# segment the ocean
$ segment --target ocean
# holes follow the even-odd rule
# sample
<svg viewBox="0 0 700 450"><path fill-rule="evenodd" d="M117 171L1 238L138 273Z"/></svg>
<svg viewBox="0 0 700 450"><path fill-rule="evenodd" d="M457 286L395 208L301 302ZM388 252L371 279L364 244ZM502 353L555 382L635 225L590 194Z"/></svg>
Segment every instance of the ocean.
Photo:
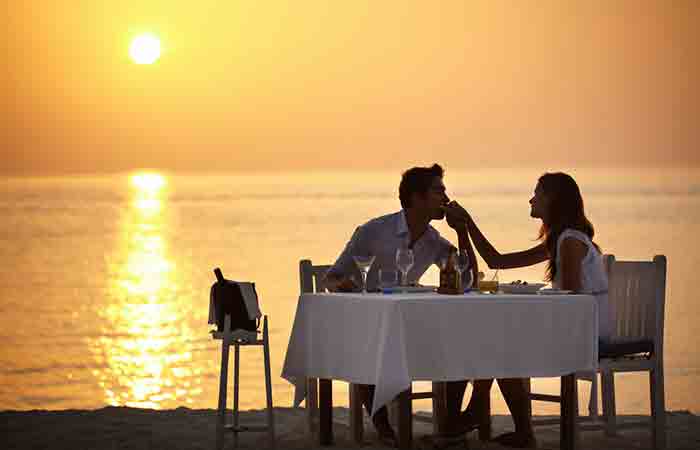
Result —
<svg viewBox="0 0 700 450"><path fill-rule="evenodd" d="M112 404L161 409L180 407L216 408L220 361L220 343L211 339L207 322L209 289L214 280L213 267L220 267L227 278L255 281L262 309L270 321L274 405L289 406L293 398L293 387L280 377L299 292L298 261L307 258L317 264L332 263L360 222L398 210L399 170L379 172L329 172L203 176L147 172L97 176L0 178L0 409L90 409ZM700 169L588 169L568 171L578 180L599 246L621 260L650 259L658 253L668 256L665 341L666 409L700 412L700 401L694 394L700 375L700 308L694 285L700 265ZM502 253L534 246L540 222L529 217L529 200L541 170L527 169L447 170L445 181L449 196L466 206L488 238ZM262 351L254 347L242 350L241 408L263 408L265 403ZM648 376L622 373L616 379L618 413L632 414L649 412ZM544 264L528 268L499 271L501 281L521 280L542 281ZM558 392L557 379L536 379L532 390ZM347 405L347 384L334 383L336 405ZM494 413L508 412L496 387L492 392ZM444 222L433 223L444 236L456 243L456 237ZM421 279L424 284L436 284L438 273L434 267ZM535 413L557 413L556 405L535 405ZM580 382L581 409L586 405L589 384ZM430 409L429 401L422 401L416 409Z"/></svg>

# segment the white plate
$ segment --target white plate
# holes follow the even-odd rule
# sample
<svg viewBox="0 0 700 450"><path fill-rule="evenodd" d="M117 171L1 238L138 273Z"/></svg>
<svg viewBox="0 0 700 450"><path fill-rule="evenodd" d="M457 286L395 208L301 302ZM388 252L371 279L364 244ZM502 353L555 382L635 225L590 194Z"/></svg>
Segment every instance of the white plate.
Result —
<svg viewBox="0 0 700 450"><path fill-rule="evenodd" d="M538 294L543 295L564 295L572 293L574 291L568 290L563 290L547 288L543 288L538 291Z"/></svg>
<svg viewBox="0 0 700 450"><path fill-rule="evenodd" d="M546 285L542 283L514 284L506 283L504 284L499 284L499 291L500 291L506 294L535 294Z"/></svg>

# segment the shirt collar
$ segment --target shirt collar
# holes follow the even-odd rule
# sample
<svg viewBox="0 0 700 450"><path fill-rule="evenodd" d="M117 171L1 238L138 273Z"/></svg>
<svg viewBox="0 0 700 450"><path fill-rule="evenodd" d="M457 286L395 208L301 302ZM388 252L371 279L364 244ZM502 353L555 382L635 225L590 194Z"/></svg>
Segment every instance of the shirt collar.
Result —
<svg viewBox="0 0 700 450"><path fill-rule="evenodd" d="M409 234L409 231L406 219L406 214L403 208L398 214L398 221L396 231L396 235L400 236ZM432 237L436 236L437 230L429 224L424 234L421 238L422 239L427 236Z"/></svg>
<svg viewBox="0 0 700 450"><path fill-rule="evenodd" d="M402 209L398 214L398 221L397 225L396 234L399 236L406 234L409 232L407 223L406 218L405 210Z"/></svg>

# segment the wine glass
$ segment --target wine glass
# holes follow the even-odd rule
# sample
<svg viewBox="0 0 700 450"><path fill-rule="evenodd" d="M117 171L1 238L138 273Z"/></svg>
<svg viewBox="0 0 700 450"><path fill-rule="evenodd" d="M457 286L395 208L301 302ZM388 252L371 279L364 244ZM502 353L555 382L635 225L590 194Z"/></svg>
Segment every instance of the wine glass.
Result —
<svg viewBox="0 0 700 450"><path fill-rule="evenodd" d="M464 249L460 249L456 256L456 269L458 270L462 287L464 291L468 291L472 285L473 279L473 275L471 271L465 272L470 266L470 262L468 252Z"/></svg>
<svg viewBox="0 0 700 450"><path fill-rule="evenodd" d="M376 257L372 255L370 256L353 256L354 261L361 273L362 279L362 293L365 294L367 293L367 275Z"/></svg>
<svg viewBox="0 0 700 450"><path fill-rule="evenodd" d="M407 275L409 271L414 264L414 255L412 249L408 248L403 248L399 247L396 252L396 264L398 268L402 273L401 286L407 286Z"/></svg>

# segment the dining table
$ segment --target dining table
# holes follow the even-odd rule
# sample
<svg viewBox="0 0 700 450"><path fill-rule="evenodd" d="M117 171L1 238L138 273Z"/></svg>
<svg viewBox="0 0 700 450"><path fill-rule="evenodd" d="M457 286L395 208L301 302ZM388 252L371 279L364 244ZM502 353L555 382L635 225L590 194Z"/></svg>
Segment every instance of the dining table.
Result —
<svg viewBox="0 0 700 450"><path fill-rule="evenodd" d="M333 443L332 414L332 381L337 380L358 384L375 385L372 414L396 397L411 404L402 393L409 392L413 381L445 382L469 379L561 377L561 448L571 450L576 444L577 387L575 373L596 371L598 360L598 317L596 300L592 295L492 293L471 292L461 295L445 295L430 291L424 292L362 293L309 293L300 295L281 376L296 386L294 404L298 406L307 395L307 379L319 379L319 438L321 446ZM410 418L398 422L398 448L411 448Z"/></svg>

